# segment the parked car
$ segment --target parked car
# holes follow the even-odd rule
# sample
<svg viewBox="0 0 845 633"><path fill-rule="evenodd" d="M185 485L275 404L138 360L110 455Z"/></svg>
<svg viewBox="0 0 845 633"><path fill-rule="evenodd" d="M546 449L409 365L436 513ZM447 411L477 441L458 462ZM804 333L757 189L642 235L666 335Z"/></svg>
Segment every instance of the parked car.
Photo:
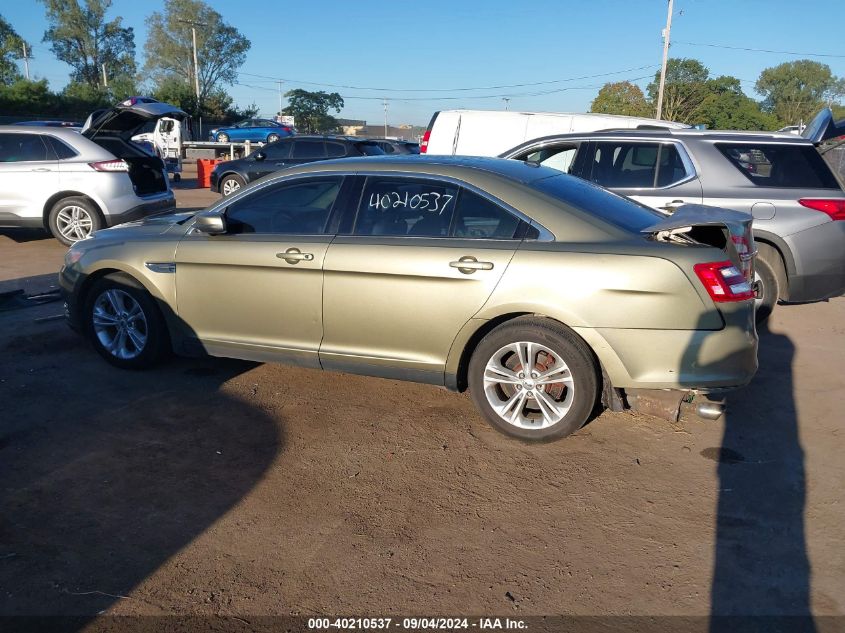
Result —
<svg viewBox="0 0 845 633"><path fill-rule="evenodd" d="M299 364L309 367L442 385L460 391L469 388L480 413L498 430L529 441L567 436L584 424L601 398L618 408L624 390L673 390L686 395L743 386L757 369L753 291L740 272L737 245L750 241L750 218L736 212L688 208L671 219L587 182L547 168L504 160L402 156L327 161L281 171L195 215L178 213L102 231L70 249L60 275L70 325L86 335L106 361L123 368L150 368L172 347L176 352Z"/></svg>
<svg viewBox="0 0 845 633"><path fill-rule="evenodd" d="M242 158L216 164L210 176L210 189L226 196L230 195L252 181L279 170L289 167L332 158L359 156L384 155L383 150L374 142L362 138L328 135L299 135L293 138L285 139L265 146Z"/></svg>
<svg viewBox="0 0 845 633"><path fill-rule="evenodd" d="M254 142L271 143L294 134L293 127L267 119L249 119L241 121L230 126L215 128L210 131L209 140L217 142L227 142L231 141L242 142L247 141Z"/></svg>
<svg viewBox="0 0 845 633"><path fill-rule="evenodd" d="M844 293L845 284L845 193L810 141L791 134L735 132L683 129L663 130L621 130L553 136L528 142L503 153L502 157L533 161L584 178L668 214L683 204L698 203L734 209L753 216L757 248L756 273L759 286L758 321L766 319L778 301L801 302L821 300Z"/></svg>
<svg viewBox="0 0 845 633"><path fill-rule="evenodd" d="M461 110L435 112L422 139L420 147L420 153L444 155L498 156L501 152L529 140L554 134L591 131L612 128L635 128L641 126L668 128L686 128L690 126L684 124L645 118L606 114L552 113L505 111Z"/></svg>
<svg viewBox="0 0 845 633"><path fill-rule="evenodd" d="M80 134L68 128L45 126L0 126L0 226L44 228L65 245L87 238L96 230L173 208L175 201L160 159L150 155L129 140L146 121L163 116L182 117L185 113L168 103L138 103L126 106L122 105L100 111L91 117Z"/></svg>
<svg viewBox="0 0 845 633"><path fill-rule="evenodd" d="M381 148L386 155L397 154L420 154L420 144L412 141L392 139L371 138L370 140Z"/></svg>

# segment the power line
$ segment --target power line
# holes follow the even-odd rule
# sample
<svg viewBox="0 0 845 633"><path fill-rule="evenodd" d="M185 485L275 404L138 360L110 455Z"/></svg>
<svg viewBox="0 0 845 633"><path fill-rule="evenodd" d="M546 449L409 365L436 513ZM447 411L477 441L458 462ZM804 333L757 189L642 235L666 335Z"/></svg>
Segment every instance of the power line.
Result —
<svg viewBox="0 0 845 633"><path fill-rule="evenodd" d="M642 70L654 69L658 66L652 64L604 73L537 82L491 86L477 87L442 88L401 88L369 87L313 82L242 72L237 73L246 77L257 78L275 82L281 81L296 84L358 90L364 90L388 92L462 92L480 90L489 90L537 86L604 77Z"/></svg>
<svg viewBox="0 0 845 633"><path fill-rule="evenodd" d="M742 47L705 43L699 43L680 41L675 40L675 44L683 44L697 46L735 50L780 54L784 54L797 56L816 57L841 58L845 58L845 55L839 54L813 53L765 49Z"/></svg>

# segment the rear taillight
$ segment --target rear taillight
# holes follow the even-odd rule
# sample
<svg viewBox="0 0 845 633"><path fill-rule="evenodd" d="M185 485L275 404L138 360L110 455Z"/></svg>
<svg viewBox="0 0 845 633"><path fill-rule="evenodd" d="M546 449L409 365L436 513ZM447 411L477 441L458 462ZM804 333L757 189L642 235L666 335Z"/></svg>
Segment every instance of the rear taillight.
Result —
<svg viewBox="0 0 845 633"><path fill-rule="evenodd" d="M729 261L710 263L699 263L694 266L694 271L704 286L711 298L715 302L729 302L753 299L755 295L750 283L736 267Z"/></svg>
<svg viewBox="0 0 845 633"><path fill-rule="evenodd" d="M421 141L420 146L420 153L427 153L427 149L430 137L431 130L426 130Z"/></svg>
<svg viewBox="0 0 845 633"><path fill-rule="evenodd" d="M97 171L104 172L129 172L129 165L124 160L118 159L114 160L111 160L89 163L90 167Z"/></svg>
<svg viewBox="0 0 845 633"><path fill-rule="evenodd" d="M754 255L751 251L749 240L744 236L731 235L731 240L739 257L741 271L748 282L753 282L753 259Z"/></svg>
<svg viewBox="0 0 845 633"><path fill-rule="evenodd" d="M845 220L845 200L841 199L805 199L797 200L802 206L825 213L830 216L832 220Z"/></svg>

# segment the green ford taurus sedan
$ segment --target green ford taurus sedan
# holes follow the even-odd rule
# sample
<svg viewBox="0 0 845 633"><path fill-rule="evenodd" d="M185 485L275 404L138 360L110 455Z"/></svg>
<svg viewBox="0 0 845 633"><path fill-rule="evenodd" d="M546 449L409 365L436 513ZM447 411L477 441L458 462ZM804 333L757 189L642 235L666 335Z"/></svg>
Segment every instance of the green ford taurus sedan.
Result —
<svg viewBox="0 0 845 633"><path fill-rule="evenodd" d="M469 389L480 412L498 430L529 441L567 436L585 423L600 403L617 406L642 389L708 393L748 384L757 368L750 221L731 211L701 207L684 208L668 217L586 182L537 165L501 159L407 156L327 161L274 173L199 213L160 215L98 232L70 248L60 275L70 325L87 336L104 359L122 368L146 368L170 352L268 361L440 385L458 391Z"/></svg>

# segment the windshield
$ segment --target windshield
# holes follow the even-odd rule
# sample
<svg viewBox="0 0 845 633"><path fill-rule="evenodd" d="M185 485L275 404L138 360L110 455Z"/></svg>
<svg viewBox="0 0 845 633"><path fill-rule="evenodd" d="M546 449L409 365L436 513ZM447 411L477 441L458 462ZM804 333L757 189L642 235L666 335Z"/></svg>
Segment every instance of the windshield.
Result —
<svg viewBox="0 0 845 633"><path fill-rule="evenodd" d="M665 217L664 215L632 200L609 191L592 183L564 174L533 181L530 186L577 209L619 228L636 233Z"/></svg>

